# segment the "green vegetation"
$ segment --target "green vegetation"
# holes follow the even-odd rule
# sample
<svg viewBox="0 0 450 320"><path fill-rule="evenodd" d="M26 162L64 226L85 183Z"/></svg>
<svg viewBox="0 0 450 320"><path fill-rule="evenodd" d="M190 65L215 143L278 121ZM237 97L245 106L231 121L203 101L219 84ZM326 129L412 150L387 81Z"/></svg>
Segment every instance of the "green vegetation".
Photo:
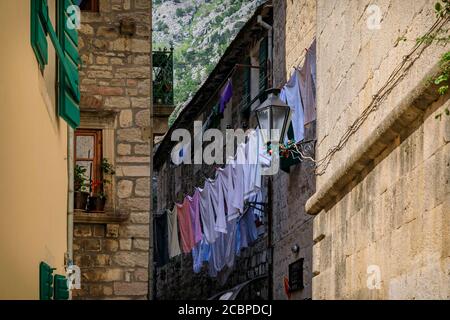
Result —
<svg viewBox="0 0 450 320"><path fill-rule="evenodd" d="M230 43L243 26L258 4L266 0L205 0L199 4L188 0L179 0L174 3L186 4L190 6L182 5L175 10L176 21L182 26L183 36L178 35L173 43L174 48L175 100L177 107L169 120L169 126L175 121L184 104L190 99L210 73L219 59L223 54ZM153 44L154 48L170 47L170 41L164 39L164 35L171 32L170 28L164 20L154 20L154 30L163 34L158 36L159 42ZM247 16L241 17L240 12L248 3L252 4L251 10L246 11ZM166 1L162 0L153 0L153 4L156 9Z"/></svg>

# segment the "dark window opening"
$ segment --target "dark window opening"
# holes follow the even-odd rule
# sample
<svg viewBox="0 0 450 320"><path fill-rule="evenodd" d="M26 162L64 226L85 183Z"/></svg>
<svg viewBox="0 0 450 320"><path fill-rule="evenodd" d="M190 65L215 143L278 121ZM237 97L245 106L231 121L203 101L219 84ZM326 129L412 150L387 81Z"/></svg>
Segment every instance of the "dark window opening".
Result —
<svg viewBox="0 0 450 320"><path fill-rule="evenodd" d="M99 0L82 0L80 4L80 7L81 11L98 12L99 12Z"/></svg>

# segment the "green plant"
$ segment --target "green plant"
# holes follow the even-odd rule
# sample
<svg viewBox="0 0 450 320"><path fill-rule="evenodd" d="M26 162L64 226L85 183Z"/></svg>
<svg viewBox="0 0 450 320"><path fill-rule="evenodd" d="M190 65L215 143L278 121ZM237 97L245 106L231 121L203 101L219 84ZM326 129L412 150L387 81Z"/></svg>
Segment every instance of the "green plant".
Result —
<svg viewBox="0 0 450 320"><path fill-rule="evenodd" d="M115 169L113 165L109 163L108 159L104 158L103 158L101 163L102 179L101 181L95 181L93 184L93 190L97 189L98 187L99 191L95 194L100 198L98 199L107 199L107 195L105 189L105 187L111 183L112 176L116 174L116 173Z"/></svg>
<svg viewBox="0 0 450 320"><path fill-rule="evenodd" d="M449 91L450 69L450 51L448 51L442 55L439 62L440 72L434 77L430 81L438 86L437 92L441 95L445 95ZM450 35L448 35L448 29L439 29L438 32L420 37L417 40L418 43L423 43L430 44L434 42L447 44L450 40ZM438 19L444 19L448 20L450 16L450 0L443 0L435 3L434 8ZM441 113L435 117L440 119ZM446 109L446 115L449 115L448 109Z"/></svg>
<svg viewBox="0 0 450 320"><path fill-rule="evenodd" d="M74 169L74 188L75 192L87 192L89 191L89 187L90 185L86 176L87 169L84 167L77 165L76 165Z"/></svg>
<svg viewBox="0 0 450 320"><path fill-rule="evenodd" d="M181 8L177 8L176 11L176 16L178 17L182 17L185 13L183 9Z"/></svg>

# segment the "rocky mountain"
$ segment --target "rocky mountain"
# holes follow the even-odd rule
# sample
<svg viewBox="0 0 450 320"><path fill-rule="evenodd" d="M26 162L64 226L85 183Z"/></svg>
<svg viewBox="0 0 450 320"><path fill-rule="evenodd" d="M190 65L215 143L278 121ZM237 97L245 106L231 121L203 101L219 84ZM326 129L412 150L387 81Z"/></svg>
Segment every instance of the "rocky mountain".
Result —
<svg viewBox="0 0 450 320"><path fill-rule="evenodd" d="M189 100L209 74L227 47L258 6L266 0L153 0L153 45L155 49L174 46L175 92L175 102L178 107L171 120L172 122L177 114Z"/></svg>

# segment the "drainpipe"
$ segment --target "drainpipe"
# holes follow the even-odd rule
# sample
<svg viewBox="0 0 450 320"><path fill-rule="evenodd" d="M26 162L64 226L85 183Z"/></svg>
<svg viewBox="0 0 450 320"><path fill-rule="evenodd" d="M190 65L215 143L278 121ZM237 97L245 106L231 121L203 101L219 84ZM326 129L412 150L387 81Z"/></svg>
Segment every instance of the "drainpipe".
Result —
<svg viewBox="0 0 450 320"><path fill-rule="evenodd" d="M261 15L258 15L257 19L257 23L260 25L268 31L268 57L269 63L268 61L269 73L269 87L272 88L273 86L273 57L273 27L264 21Z"/></svg>
<svg viewBox="0 0 450 320"><path fill-rule="evenodd" d="M68 187L67 226L67 258L66 265L68 266L72 265L73 261L73 240L74 200L74 130L69 127L68 130L68 153L67 157L68 179Z"/></svg>
<svg viewBox="0 0 450 320"><path fill-rule="evenodd" d="M68 181L68 188L67 211L67 252L65 258L65 267L69 277L69 271L73 264L73 240L74 208L74 130L70 127L68 127L67 136L67 159ZM72 290L69 289L69 300L72 300Z"/></svg>
<svg viewBox="0 0 450 320"><path fill-rule="evenodd" d="M268 204L266 208L268 212L268 235L267 244L269 252L269 259L268 269L269 277L268 286L269 300L273 300L273 239L272 234L273 214L272 206L273 179L272 175L268 180ZM260 14L257 18L257 23L268 31L268 71L269 77L268 81L269 85L269 89L273 87L273 27L264 21Z"/></svg>

